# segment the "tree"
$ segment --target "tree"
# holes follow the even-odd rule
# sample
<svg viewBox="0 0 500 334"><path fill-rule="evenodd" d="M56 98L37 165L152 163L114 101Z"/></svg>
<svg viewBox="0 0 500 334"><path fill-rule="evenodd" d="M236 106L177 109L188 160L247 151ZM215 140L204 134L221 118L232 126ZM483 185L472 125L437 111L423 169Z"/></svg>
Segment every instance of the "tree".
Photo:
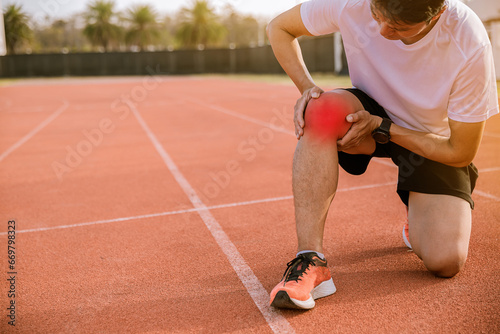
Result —
<svg viewBox="0 0 500 334"><path fill-rule="evenodd" d="M112 42L118 42L121 32L121 28L112 22L116 18L115 9L115 2L111 0L110 1L102 0L96 0L87 6L87 13L85 14L86 25L83 31L83 33L90 41L93 45L101 46L106 51L108 51Z"/></svg>
<svg viewBox="0 0 500 334"><path fill-rule="evenodd" d="M229 32L227 38L227 44L237 47L257 46L263 37L265 31L264 25L260 25L256 18L250 15L242 15L238 13L232 5L227 5L224 9L224 15L223 23Z"/></svg>
<svg viewBox="0 0 500 334"><path fill-rule="evenodd" d="M61 19L56 19L50 22L48 17L45 24L35 23L33 29L34 39L30 46L34 52L54 52L58 53L63 52L71 52L91 50L91 46L82 33L81 15L76 14L63 20Z"/></svg>
<svg viewBox="0 0 500 334"><path fill-rule="evenodd" d="M67 22L61 19L56 19L56 20L48 24L42 26L37 24L35 25L34 30L35 42L33 46L35 52L43 49L43 52L61 52L65 46L67 48L68 40L66 33L67 26Z"/></svg>
<svg viewBox="0 0 500 334"><path fill-rule="evenodd" d="M161 45L170 50L172 50L176 43L175 38L177 27L176 23L173 17L169 15L164 16L159 25L160 37L160 45Z"/></svg>
<svg viewBox="0 0 500 334"><path fill-rule="evenodd" d="M22 6L20 5L11 4L7 8L4 13L4 23L5 35L7 50L9 54L15 54L17 48L21 45L30 41L32 35L32 31L28 24L29 18L27 14L22 11Z"/></svg>
<svg viewBox="0 0 500 334"><path fill-rule="evenodd" d="M157 17L158 15L154 9L148 5L138 5L128 10L126 16L127 21L129 21L131 25L126 35L126 41L128 45L133 44L138 46L140 50L143 50L146 46L154 44L158 42L160 37L160 33L158 27Z"/></svg>
<svg viewBox="0 0 500 334"><path fill-rule="evenodd" d="M217 45L219 43L223 40L227 32L227 30L219 23L219 19L206 0L194 0L192 8L185 7L180 10L179 19L179 27L176 34L177 39L181 45L190 47L195 46Z"/></svg>

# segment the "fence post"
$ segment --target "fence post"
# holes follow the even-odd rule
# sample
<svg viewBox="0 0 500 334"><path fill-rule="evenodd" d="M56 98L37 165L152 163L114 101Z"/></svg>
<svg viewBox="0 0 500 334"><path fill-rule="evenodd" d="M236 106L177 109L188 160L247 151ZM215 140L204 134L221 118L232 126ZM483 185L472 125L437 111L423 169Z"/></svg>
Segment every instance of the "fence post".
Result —
<svg viewBox="0 0 500 334"><path fill-rule="evenodd" d="M63 70L64 76L70 76L71 73L69 65L69 58L68 54L63 54Z"/></svg>
<svg viewBox="0 0 500 334"><path fill-rule="evenodd" d="M228 50L229 54L229 58L230 62L229 71L231 73L236 73L237 66L236 51L234 48L229 48Z"/></svg>
<svg viewBox="0 0 500 334"><path fill-rule="evenodd" d="M338 75L340 74L343 68L342 53L342 44L341 37L340 33L336 32L333 37L334 49L334 72L337 76Z"/></svg>
<svg viewBox="0 0 500 334"><path fill-rule="evenodd" d="M198 53L197 51L195 55L196 70L200 73L205 73L205 61L204 57L205 53L204 52L203 53L204 49L198 49Z"/></svg>
<svg viewBox="0 0 500 334"><path fill-rule="evenodd" d="M176 74L176 70L175 72L176 66L176 52L174 51L170 51L169 54L169 63L168 72L171 74Z"/></svg>

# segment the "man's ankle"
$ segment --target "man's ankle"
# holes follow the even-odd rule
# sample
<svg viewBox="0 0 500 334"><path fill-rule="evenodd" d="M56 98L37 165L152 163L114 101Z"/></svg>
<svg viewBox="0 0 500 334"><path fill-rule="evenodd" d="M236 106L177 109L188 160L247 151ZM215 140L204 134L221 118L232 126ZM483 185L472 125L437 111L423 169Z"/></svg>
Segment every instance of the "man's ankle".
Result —
<svg viewBox="0 0 500 334"><path fill-rule="evenodd" d="M325 260L325 258L324 254L313 250L304 250L300 251L295 255L298 256L301 254L307 253L314 252L322 259Z"/></svg>

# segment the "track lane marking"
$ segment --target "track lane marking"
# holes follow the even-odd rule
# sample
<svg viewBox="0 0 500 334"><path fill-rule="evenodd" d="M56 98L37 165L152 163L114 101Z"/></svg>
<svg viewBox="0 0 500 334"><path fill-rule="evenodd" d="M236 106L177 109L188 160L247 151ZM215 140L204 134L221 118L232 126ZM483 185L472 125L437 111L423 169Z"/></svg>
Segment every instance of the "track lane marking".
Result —
<svg viewBox="0 0 500 334"><path fill-rule="evenodd" d="M483 135L485 136L497 138L500 138L500 134L495 133L491 132L484 132Z"/></svg>
<svg viewBox="0 0 500 334"><path fill-rule="evenodd" d="M213 110L244 120L255 124L260 125L275 131L294 136L295 138L295 133L291 131L285 129L281 127L276 126L270 123L245 115L217 105L204 102L194 98L186 98L185 100L203 107L207 107Z"/></svg>
<svg viewBox="0 0 500 334"><path fill-rule="evenodd" d="M295 133L280 127L278 127L268 122L263 121L234 111L220 106L215 104L208 103L191 97L184 100L198 105L203 107L207 107L211 109L236 118L259 125L263 126L272 130L286 134L291 135L295 137ZM390 162L383 158L375 158L371 161L390 167L398 168L395 164ZM486 136L500 138L500 134L489 132L482 133ZM490 168L479 172L488 172L500 170L500 168Z"/></svg>
<svg viewBox="0 0 500 334"><path fill-rule="evenodd" d="M294 132L285 129L281 127L276 126L270 123L248 116L242 114L223 107L217 105L204 102L194 98L186 98L185 100L203 107L207 107L211 109L243 120L249 122L259 125L263 126L272 130L296 137ZM372 161L377 163L391 167L395 167L395 165L386 161L382 159L373 159Z"/></svg>
<svg viewBox="0 0 500 334"><path fill-rule="evenodd" d="M492 167L494 168L489 168L479 169L479 173L493 172L500 171L500 167Z"/></svg>
<svg viewBox="0 0 500 334"><path fill-rule="evenodd" d="M66 100L62 106L58 108L55 112L33 129L27 134L10 147L4 152L0 156L0 162L2 161L9 155L33 137L46 126L56 118L64 111L69 107L69 104Z"/></svg>
<svg viewBox="0 0 500 334"><path fill-rule="evenodd" d="M105 220L56 226L22 230L15 231L18 233L28 233L41 232L61 229L65 229L113 223L122 222L175 215L197 212L201 209L193 208L191 209L179 210L157 213L133 216L117 218ZM267 198L263 199L239 202L216 205L205 207L209 210L213 210L258 204L275 202L288 200L292 200L294 196L283 196L281 197ZM384 183L352 187L337 190L337 193L376 188L395 185L398 184L395 182L387 182L389 183ZM474 194L495 200L500 202L500 197L478 190L474 190ZM0 232L0 236L7 235L7 232Z"/></svg>
<svg viewBox="0 0 500 334"><path fill-rule="evenodd" d="M198 196L195 191L180 171L151 130L142 117L136 107L132 103L128 102L129 107L148 137L179 185L188 197L192 204L219 246L226 256L229 262L268 324L271 329L274 333L295 333L294 329L278 310L271 308L269 304L269 294L255 275L235 246L206 206Z"/></svg>
<svg viewBox="0 0 500 334"><path fill-rule="evenodd" d="M80 223L39 228L22 230L17 230L16 233L28 233L41 232L61 229L65 229L105 224L113 223L152 218L191 213L201 211L197 208L190 208L192 209L177 210L165 212L133 216L102 220L91 222ZM242 206L246 206L265 203L269 203L288 200L292 200L294 196L286 196L239 202L216 205L205 207L209 210L213 210L236 207ZM396 182L390 182L388 183L384 183L353 187L341 189L337 189L337 193L353 191L364 189L368 189L396 185ZM7 235L7 232L0 232L0 236Z"/></svg>
<svg viewBox="0 0 500 334"><path fill-rule="evenodd" d="M476 194L480 196L495 200L495 201L500 202L500 197L493 195L483 191L478 190L474 190L473 193L474 194Z"/></svg>

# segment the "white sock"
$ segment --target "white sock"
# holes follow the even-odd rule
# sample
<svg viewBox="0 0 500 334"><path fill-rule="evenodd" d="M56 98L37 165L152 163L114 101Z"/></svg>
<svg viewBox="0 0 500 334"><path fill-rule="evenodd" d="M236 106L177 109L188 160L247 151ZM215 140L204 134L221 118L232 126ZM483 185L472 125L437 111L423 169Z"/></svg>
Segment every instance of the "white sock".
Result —
<svg viewBox="0 0 500 334"><path fill-rule="evenodd" d="M297 257L301 254L312 252L315 252L321 259L325 260L325 257L323 253L320 253L316 251L310 250L305 250L298 252L296 255Z"/></svg>

